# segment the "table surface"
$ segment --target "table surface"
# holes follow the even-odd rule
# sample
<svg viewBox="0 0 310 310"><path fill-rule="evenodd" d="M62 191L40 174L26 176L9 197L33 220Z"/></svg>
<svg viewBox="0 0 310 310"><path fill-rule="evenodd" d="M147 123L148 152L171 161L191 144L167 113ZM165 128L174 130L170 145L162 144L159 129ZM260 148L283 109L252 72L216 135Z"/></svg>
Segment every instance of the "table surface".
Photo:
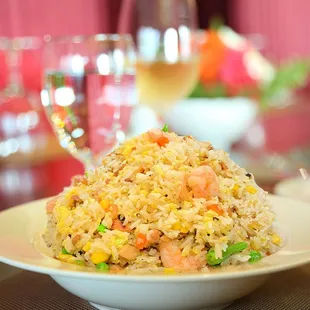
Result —
<svg viewBox="0 0 310 310"><path fill-rule="evenodd" d="M0 309L11 310L65 310L95 310L88 302L77 297L66 291L58 285L48 276L19 270L0 263ZM224 310L310 310L310 267L304 267L272 275L263 286L251 294L235 302L229 306Z"/></svg>

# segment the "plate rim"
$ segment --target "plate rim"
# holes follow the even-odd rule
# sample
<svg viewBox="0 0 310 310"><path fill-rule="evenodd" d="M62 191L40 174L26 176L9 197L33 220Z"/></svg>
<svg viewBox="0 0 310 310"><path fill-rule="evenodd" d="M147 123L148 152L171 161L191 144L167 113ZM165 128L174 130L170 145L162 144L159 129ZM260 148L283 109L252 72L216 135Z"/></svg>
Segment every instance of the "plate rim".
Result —
<svg viewBox="0 0 310 310"><path fill-rule="evenodd" d="M225 271L217 273L202 273L167 275L156 275L118 274L107 274L96 272L87 271L83 268L75 270L69 270L52 267L41 266L25 262L21 262L1 255L1 248L0 250L0 262L15 267L25 270L42 274L46 274L55 277L66 277L93 280L129 282L151 283L160 282L170 283L191 282L205 282L229 279L234 279L247 278L257 276L262 276L296 268L310 263L310 250L306 250L304 253L309 254L307 258L300 259L293 263L286 263L279 265L268 265L260 268L232 271ZM20 208L22 209L32 204L42 204L44 208L44 202L52 197L48 198L40 199L13 207L0 212L0 217L5 213L11 212ZM276 195L269 194L267 199L284 200L287 202L297 203L306 207L310 205L305 202L290 198ZM48 259L54 259L47 256L34 247L30 239L29 241L37 252L38 251L41 255L48 257ZM63 266L68 264L60 262Z"/></svg>

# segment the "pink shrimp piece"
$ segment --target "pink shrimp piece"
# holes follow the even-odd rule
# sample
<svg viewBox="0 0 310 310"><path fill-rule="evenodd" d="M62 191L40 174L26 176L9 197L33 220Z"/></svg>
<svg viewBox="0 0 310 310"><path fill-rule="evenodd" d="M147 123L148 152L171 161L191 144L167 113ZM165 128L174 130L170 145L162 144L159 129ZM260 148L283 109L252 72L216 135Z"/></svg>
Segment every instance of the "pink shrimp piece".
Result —
<svg viewBox="0 0 310 310"><path fill-rule="evenodd" d="M149 234L147 236L147 241L151 242L149 243L154 243L158 242L160 238L160 234L159 230L154 229L156 230L151 230Z"/></svg>
<svg viewBox="0 0 310 310"><path fill-rule="evenodd" d="M159 129L153 129L149 131L148 134L152 142L157 143L160 147L165 146L168 142L169 144L169 139L165 136L163 131Z"/></svg>
<svg viewBox="0 0 310 310"><path fill-rule="evenodd" d="M131 230L129 226L127 225L124 226L122 222L118 219L117 219L113 221L111 229L112 228L114 230L118 230L126 232L130 232Z"/></svg>
<svg viewBox="0 0 310 310"><path fill-rule="evenodd" d="M194 169L188 177L187 181L187 185L191 188L193 192L194 198L209 198L220 195L219 194L219 185L218 181L217 176L213 170L210 166L201 166L198 168Z"/></svg>
<svg viewBox="0 0 310 310"><path fill-rule="evenodd" d="M176 270L185 271L192 271L201 269L203 265L202 264L197 258L193 256L183 257L180 249L176 241L167 241L169 242L165 242L161 243L159 248L162 262L164 267L169 268L175 268Z"/></svg>
<svg viewBox="0 0 310 310"><path fill-rule="evenodd" d="M51 199L52 200L47 201L46 206L46 211L48 214L52 213L54 208L55 208L58 197L55 197Z"/></svg>
<svg viewBox="0 0 310 310"><path fill-rule="evenodd" d="M187 178L186 174L183 178L182 183L180 189L179 195L178 196L181 200L185 200L186 201L190 199L189 190L188 192L187 183Z"/></svg>

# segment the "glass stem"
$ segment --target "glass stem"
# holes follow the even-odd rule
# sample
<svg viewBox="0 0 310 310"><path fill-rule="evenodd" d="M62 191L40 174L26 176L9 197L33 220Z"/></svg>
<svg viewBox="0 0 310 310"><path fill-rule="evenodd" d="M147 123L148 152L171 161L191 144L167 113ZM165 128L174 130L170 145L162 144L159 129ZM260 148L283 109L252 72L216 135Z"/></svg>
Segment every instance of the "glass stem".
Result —
<svg viewBox="0 0 310 310"><path fill-rule="evenodd" d="M98 164L96 160L97 159L92 158L92 156L90 155L88 156L82 160L78 159L83 163L84 167L84 171L93 170L98 166Z"/></svg>
<svg viewBox="0 0 310 310"><path fill-rule="evenodd" d="M116 139L116 146L117 146L122 143L125 139L125 135L121 127L121 114L122 94L121 82L122 78L120 74L116 74L115 77L115 84L117 92L117 101L116 105L114 109L113 118L113 124L112 129Z"/></svg>

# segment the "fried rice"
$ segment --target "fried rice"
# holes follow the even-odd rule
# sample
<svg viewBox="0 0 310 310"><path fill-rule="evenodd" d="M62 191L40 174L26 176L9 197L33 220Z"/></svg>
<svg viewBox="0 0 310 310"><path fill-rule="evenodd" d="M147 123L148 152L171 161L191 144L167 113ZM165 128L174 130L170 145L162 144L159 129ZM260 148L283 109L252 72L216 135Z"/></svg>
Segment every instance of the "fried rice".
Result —
<svg viewBox="0 0 310 310"><path fill-rule="evenodd" d="M181 136L158 129L154 129L125 142L111 153L104 157L100 166L94 170L87 171L84 176L73 177L72 184L56 197L49 201L46 206L48 220L47 229L42 233L47 246L51 248L56 258L65 262L97 267L97 270L114 272L163 271L169 273L191 271L210 271L216 266L235 265L245 262L253 262L278 250L284 242L273 226L275 216L267 200L267 193L257 186L253 176L231 160L226 151L214 149L210 143L200 142L189 136Z"/></svg>

